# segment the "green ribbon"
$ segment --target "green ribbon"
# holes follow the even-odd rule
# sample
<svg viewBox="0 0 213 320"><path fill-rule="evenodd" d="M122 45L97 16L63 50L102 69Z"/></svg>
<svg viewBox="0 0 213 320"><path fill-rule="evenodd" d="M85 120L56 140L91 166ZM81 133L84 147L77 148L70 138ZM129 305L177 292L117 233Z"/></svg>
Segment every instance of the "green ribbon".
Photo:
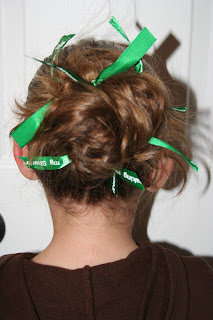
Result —
<svg viewBox="0 0 213 320"><path fill-rule="evenodd" d="M29 158L27 157L18 157L26 163L26 167L28 168L32 168L38 170L57 170L62 168L66 166L72 162L69 158L68 155L63 155L65 156L55 157L50 157L46 156L42 157L34 157L29 163Z"/></svg>
<svg viewBox="0 0 213 320"><path fill-rule="evenodd" d="M152 145L159 146L172 151L178 154L182 157L197 171L198 171L198 167L197 163L191 160L185 156L175 148L166 142L157 138L153 137L149 140L149 142L148 143Z"/></svg>
<svg viewBox="0 0 213 320"><path fill-rule="evenodd" d="M110 20L109 19L109 23L123 36L130 44L130 42L127 36L122 28L115 17L113 15Z"/></svg>
<svg viewBox="0 0 213 320"><path fill-rule="evenodd" d="M64 46L66 45L69 40L75 36L75 34L69 34L71 35L66 35L62 36L57 44L54 49L51 57L51 61L53 64L53 61L57 58L59 53Z"/></svg>
<svg viewBox="0 0 213 320"><path fill-rule="evenodd" d="M135 172L134 172L123 168L119 170L115 170L115 172L120 178L133 186L142 190L145 190L145 188Z"/></svg>
<svg viewBox="0 0 213 320"><path fill-rule="evenodd" d="M171 107L172 110L180 112L186 112L187 108L188 107Z"/></svg>
<svg viewBox="0 0 213 320"><path fill-rule="evenodd" d="M62 67L56 65L52 63L45 61L30 57L33 59L52 68L54 68L64 73L70 78L74 81L76 82L83 83L88 83L88 82L84 80L70 71L69 71L66 69Z"/></svg>
<svg viewBox="0 0 213 320"><path fill-rule="evenodd" d="M129 184L144 191L145 189L145 188L135 172L123 168L119 170L116 170L111 178L110 183L110 189L117 197L118 195L118 181L117 177L121 178L123 180Z"/></svg>
<svg viewBox="0 0 213 320"><path fill-rule="evenodd" d="M65 35L61 37L61 38L55 47L52 54L51 58L51 62L53 65L54 60L58 58L58 55L62 48L66 45L69 40L75 36L75 34L71 34L69 35ZM53 67L51 67L51 77L53 77Z"/></svg>
<svg viewBox="0 0 213 320"><path fill-rule="evenodd" d="M14 130L12 131L11 135L21 148L22 148L32 140L37 130L42 122L45 115L51 104L52 100L51 100L38 110L21 124Z"/></svg>
<svg viewBox="0 0 213 320"><path fill-rule="evenodd" d="M112 191L115 195L117 198L118 194L118 182L117 175L118 174L114 173L110 180L110 191Z"/></svg>
<svg viewBox="0 0 213 320"><path fill-rule="evenodd" d="M131 43L128 38L124 31L114 16L113 15L109 21L110 24L121 34L124 38L125 39L129 42L129 44ZM137 73L142 73L143 69L143 64L141 58L135 66L135 69Z"/></svg>
<svg viewBox="0 0 213 320"><path fill-rule="evenodd" d="M107 79L125 71L137 63L146 53L156 40L156 38L151 34L149 30L145 27L121 55L114 63L103 70L96 79L91 81L91 83L95 86Z"/></svg>
<svg viewBox="0 0 213 320"><path fill-rule="evenodd" d="M111 177L110 185L110 189L117 197L118 195L118 185L117 176L128 183L129 184L144 191L145 189L145 188L135 172L123 168L119 170L115 170L115 171L112 178Z"/></svg>

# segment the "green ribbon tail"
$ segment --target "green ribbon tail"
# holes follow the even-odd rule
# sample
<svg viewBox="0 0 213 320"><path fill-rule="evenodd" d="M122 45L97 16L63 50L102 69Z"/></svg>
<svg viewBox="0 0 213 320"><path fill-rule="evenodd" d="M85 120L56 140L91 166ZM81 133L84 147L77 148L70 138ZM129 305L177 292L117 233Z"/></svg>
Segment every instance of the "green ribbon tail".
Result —
<svg viewBox="0 0 213 320"><path fill-rule="evenodd" d="M175 148L166 142L157 138L153 137L149 140L149 144L162 147L166 149L170 150L178 154L183 158L197 171L198 171L198 167L197 163L191 160L185 156Z"/></svg>
<svg viewBox="0 0 213 320"><path fill-rule="evenodd" d="M118 182L117 175L115 172L112 177L110 179L110 191L112 191L115 195L117 198L118 194Z"/></svg>
<svg viewBox="0 0 213 320"><path fill-rule="evenodd" d="M68 155L63 155L65 156L57 157L46 157L48 156L40 157L34 157L30 162L28 158L29 157L18 157L26 163L26 167L38 170L57 170L62 168L66 166L72 162L69 158Z"/></svg>
<svg viewBox="0 0 213 320"><path fill-rule="evenodd" d="M139 62L139 61L146 53L156 40L156 39L146 27L145 27L121 55L113 64L103 70L97 78L91 82L94 86L98 85L100 82L125 71Z"/></svg>
<svg viewBox="0 0 213 320"><path fill-rule="evenodd" d="M51 100L42 107L27 119L21 124L13 131L12 131L11 135L21 148L22 148L32 140L36 132L43 120L43 119L51 104L52 100Z"/></svg>
<svg viewBox="0 0 213 320"><path fill-rule="evenodd" d="M125 39L126 40L130 43L130 42L127 36L122 28L115 17L113 15L109 21L110 24L122 35Z"/></svg>
<svg viewBox="0 0 213 320"><path fill-rule="evenodd" d="M62 36L57 44L54 49L52 54L51 58L52 64L53 62L58 55L62 48L66 45L69 40L75 36L75 34L69 34L71 35L66 35Z"/></svg>
<svg viewBox="0 0 213 320"><path fill-rule="evenodd" d="M31 58L34 59L36 61L37 61L48 66L56 69L64 73L70 78L74 81L76 82L83 83L88 83L88 82L79 77L73 73L69 71L64 68L51 63L46 61L40 60L35 58Z"/></svg>
<svg viewBox="0 0 213 320"><path fill-rule="evenodd" d="M55 47L51 56L51 62L53 65L54 60L58 58L59 53L64 46L66 45L69 40L75 36L75 34L71 34L69 35L65 35L61 37L59 41ZM53 77L53 67L51 67L51 77Z"/></svg>
<svg viewBox="0 0 213 320"><path fill-rule="evenodd" d="M137 73L142 73L143 71L143 65L142 60L138 60L140 61L135 65L135 69Z"/></svg>
<svg viewBox="0 0 213 320"><path fill-rule="evenodd" d="M171 107L172 110L180 112L186 112L187 108L188 107Z"/></svg>
<svg viewBox="0 0 213 320"><path fill-rule="evenodd" d="M133 186L140 189L144 191L145 189L145 188L135 172L134 172L123 168L119 170L115 170L115 172L119 177L120 178Z"/></svg>
<svg viewBox="0 0 213 320"><path fill-rule="evenodd" d="M122 28L114 16L113 15L109 21L110 24L126 39L129 43L130 45L130 42L127 36ZM135 64L135 69L137 73L142 73L143 69L143 65L141 60L140 59L136 65Z"/></svg>

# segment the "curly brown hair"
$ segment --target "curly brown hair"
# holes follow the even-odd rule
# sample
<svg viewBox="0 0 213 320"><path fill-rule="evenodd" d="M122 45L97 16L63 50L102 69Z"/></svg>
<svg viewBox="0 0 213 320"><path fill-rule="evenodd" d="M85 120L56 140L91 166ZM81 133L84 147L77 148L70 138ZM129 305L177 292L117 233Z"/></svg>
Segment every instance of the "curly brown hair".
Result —
<svg viewBox="0 0 213 320"><path fill-rule="evenodd" d="M57 200L68 198L78 201L94 204L114 196L109 189L110 179L116 169L125 168L136 172L145 187L155 184L155 177L150 179L153 169L158 170L159 160L163 157L174 158L181 169L185 185L187 177L188 164L178 155L166 149L148 144L148 140L153 136L166 141L183 152L186 156L190 156L190 150L187 140L184 135L184 114L171 110L172 102L171 96L164 84L144 60L144 71L139 75L133 68L106 80L96 87L86 83L75 82L62 72L54 71L54 77L50 77L50 68L44 64L40 67L29 86L27 100L23 105L17 104L17 112L22 122L52 99L51 105L33 139L28 145L30 158L37 156L59 156L67 154L73 162L62 169L53 171L35 171L47 191ZM62 49L55 63L72 72L89 83L98 76L102 70L112 64L120 55L124 48L111 42L87 40ZM119 179L119 197L123 198L133 196L135 188Z"/></svg>

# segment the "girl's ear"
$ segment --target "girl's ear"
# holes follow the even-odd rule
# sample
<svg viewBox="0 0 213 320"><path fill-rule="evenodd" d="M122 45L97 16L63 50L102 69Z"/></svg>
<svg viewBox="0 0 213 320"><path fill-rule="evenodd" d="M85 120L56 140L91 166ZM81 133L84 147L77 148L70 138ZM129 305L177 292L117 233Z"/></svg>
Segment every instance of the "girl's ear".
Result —
<svg viewBox="0 0 213 320"><path fill-rule="evenodd" d="M170 158L167 157L166 159L165 157L161 159L159 165L159 170L158 170L156 179L154 185L147 188L145 189L151 192L155 192L164 186L172 172L174 165L174 159ZM153 179L155 174L156 174L156 170L153 170L152 174L151 175L151 179Z"/></svg>
<svg viewBox="0 0 213 320"><path fill-rule="evenodd" d="M27 157L28 155L28 147L26 146L21 149L17 143L18 142L14 141L13 152L14 158L20 171L25 178L32 180L37 180L38 178L36 174L33 169L29 168L27 168L24 161L19 158L19 156Z"/></svg>

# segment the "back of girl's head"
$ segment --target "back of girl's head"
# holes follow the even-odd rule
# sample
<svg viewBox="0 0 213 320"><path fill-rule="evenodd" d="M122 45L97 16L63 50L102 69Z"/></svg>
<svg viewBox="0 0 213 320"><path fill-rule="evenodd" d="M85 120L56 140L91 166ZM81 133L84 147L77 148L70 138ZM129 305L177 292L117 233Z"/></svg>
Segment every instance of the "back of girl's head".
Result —
<svg viewBox="0 0 213 320"><path fill-rule="evenodd" d="M109 200L114 196L109 187L111 177L116 169L125 168L136 172L145 187L155 184L155 177L152 173L157 172L161 158L166 157L174 158L179 165L185 181L188 164L184 162L182 158L168 150L148 144L149 139L153 136L166 141L187 155L189 153L184 135L184 127L183 114L171 110L172 103L170 95L160 79L144 61L144 71L140 74L136 73L134 67L104 81L95 87L90 84L75 82L62 72L55 70L52 78L50 74L50 68L42 64L29 86L27 101L22 106L18 104L18 112L22 120L26 119L46 103L52 99L51 105L40 127L32 141L28 144L29 150L29 157L40 156L57 156L68 155L72 162L67 166L59 170L47 171L35 171L48 194L57 200L70 199L80 202L95 204L103 200ZM124 48L111 42L93 41L81 41L75 45L66 47L60 51L56 64L72 72L76 75L89 82L95 79L101 71L113 63L121 54ZM119 197L128 199L132 197L136 189L119 178Z"/></svg>

